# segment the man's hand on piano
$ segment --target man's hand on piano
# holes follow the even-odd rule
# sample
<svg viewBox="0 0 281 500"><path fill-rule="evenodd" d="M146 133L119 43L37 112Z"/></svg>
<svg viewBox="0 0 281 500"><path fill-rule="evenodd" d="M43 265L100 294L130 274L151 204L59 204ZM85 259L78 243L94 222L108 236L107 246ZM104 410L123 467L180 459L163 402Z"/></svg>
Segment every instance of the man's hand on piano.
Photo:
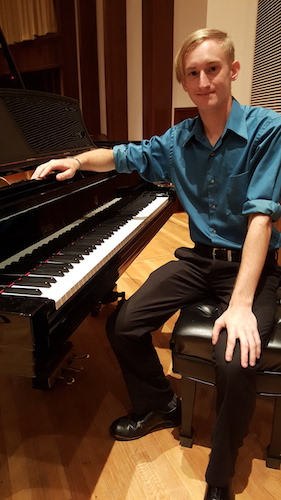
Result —
<svg viewBox="0 0 281 500"><path fill-rule="evenodd" d="M56 176L56 179L60 181L72 178L80 167L83 170L98 172L106 172L115 170L115 165L113 151L105 148L101 148L99 149L94 149L80 154L76 157L67 157L59 159L54 159L37 167L32 176L31 179L42 179L55 172L59 171Z"/></svg>
<svg viewBox="0 0 281 500"><path fill-rule="evenodd" d="M73 157L68 157L66 158L58 159L54 159L47 162L37 167L32 176L31 179L38 179L36 180L42 179L55 172L59 171L56 176L56 179L60 181L72 178L75 174L77 170L82 166L79 160Z"/></svg>

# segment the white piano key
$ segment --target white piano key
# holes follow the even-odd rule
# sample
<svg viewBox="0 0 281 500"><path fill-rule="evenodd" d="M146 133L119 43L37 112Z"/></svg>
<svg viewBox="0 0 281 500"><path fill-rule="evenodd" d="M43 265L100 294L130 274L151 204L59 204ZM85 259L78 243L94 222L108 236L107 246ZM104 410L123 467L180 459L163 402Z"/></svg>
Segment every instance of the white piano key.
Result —
<svg viewBox="0 0 281 500"><path fill-rule="evenodd" d="M111 236L106 239L99 245L88 255L84 255L84 259L77 263L73 263L73 269L70 269L68 273L61 277L56 276L56 283L51 284L49 289L37 287L42 293L41 297L50 299L55 302L56 309L58 309L80 289L96 273L139 231L147 224L149 223L150 219L156 217L158 212L162 210L169 200L168 196L162 196L156 198L125 224L116 230ZM3 291L2 296L7 295ZM17 293L17 297L22 296Z"/></svg>

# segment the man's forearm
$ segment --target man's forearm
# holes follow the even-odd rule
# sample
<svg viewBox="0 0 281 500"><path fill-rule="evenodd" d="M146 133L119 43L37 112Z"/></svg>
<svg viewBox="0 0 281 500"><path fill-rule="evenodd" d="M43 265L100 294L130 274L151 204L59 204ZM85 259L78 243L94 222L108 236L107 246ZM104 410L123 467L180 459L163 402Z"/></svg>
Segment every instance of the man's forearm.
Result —
<svg viewBox="0 0 281 500"><path fill-rule="evenodd" d="M44 164L38 166L32 175L32 179L42 179L54 172L58 172L56 175L57 180L64 180L72 178L78 169L99 172L107 172L115 169L115 165L113 151L109 149L94 149L77 155L51 160Z"/></svg>
<svg viewBox="0 0 281 500"><path fill-rule="evenodd" d="M248 230L242 253L242 258L240 267L236 282L230 302L230 307L242 305L251 307L252 305L255 293L267 254L272 231L272 222L270 217L260 214L256 214L250 218Z"/></svg>
<svg viewBox="0 0 281 500"><path fill-rule="evenodd" d="M94 149L80 154L75 156L81 164L81 170L94 171L99 172L110 171L115 169L115 165L113 151L109 149Z"/></svg>
<svg viewBox="0 0 281 500"><path fill-rule="evenodd" d="M249 217L249 223L248 230L243 248L241 264L231 298L227 309L215 322L213 329L212 340L213 344L217 343L221 330L226 327L227 333L227 342L225 354L226 361L230 362L233 356L233 352L238 338L239 339L241 351L241 365L246 368L248 365L255 366L256 360L260 357L261 349L261 342L257 324L257 320L252 310L255 292L263 269L269 245L272 229L272 223L270 217L259 214Z"/></svg>

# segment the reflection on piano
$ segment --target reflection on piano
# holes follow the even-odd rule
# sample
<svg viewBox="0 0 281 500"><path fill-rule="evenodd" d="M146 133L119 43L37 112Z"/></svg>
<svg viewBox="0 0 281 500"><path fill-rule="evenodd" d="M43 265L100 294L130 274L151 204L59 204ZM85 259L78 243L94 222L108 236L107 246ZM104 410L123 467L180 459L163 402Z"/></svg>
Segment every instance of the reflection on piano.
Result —
<svg viewBox="0 0 281 500"><path fill-rule="evenodd" d="M142 181L138 175L123 175L112 172L105 174L78 172L72 180L57 182L53 176L41 181L19 181L0 188L0 372L9 373L31 377L33 387L43 389L51 388L70 354L72 343L68 338L83 320L98 304L113 300L115 296L111 293L120 275L156 233L173 212L175 204L173 192L166 188L160 188ZM33 169L39 164L53 157L73 155L94 147L85 127L77 102L72 99L40 92L0 89L0 121L4 136L0 153L0 176ZM113 144L103 143L97 145L108 147Z"/></svg>

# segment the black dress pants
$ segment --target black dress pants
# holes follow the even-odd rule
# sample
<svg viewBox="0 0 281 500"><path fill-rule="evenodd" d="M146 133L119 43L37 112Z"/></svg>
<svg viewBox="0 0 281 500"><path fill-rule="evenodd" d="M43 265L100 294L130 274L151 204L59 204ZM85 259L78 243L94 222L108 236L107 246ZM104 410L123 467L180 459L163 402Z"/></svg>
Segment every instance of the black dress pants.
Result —
<svg viewBox="0 0 281 500"><path fill-rule="evenodd" d="M183 258L169 262L152 273L147 280L134 295L112 314L107 323L107 334L120 365L132 402L133 410L140 415L157 408L162 408L173 398L173 392L165 376L152 342L151 332L159 328L179 309L188 304L211 296L217 300L220 314L227 308L239 267L239 263L213 259L200 256L192 249L185 249ZM225 486L234 473L234 466L238 451L248 431L248 426L254 410L256 397L256 367L241 368L239 342L237 342L232 362L226 362L224 358L227 336L226 331L222 330L219 340L214 349L217 395L217 416L212 437L212 448L205 481L215 486ZM269 340L274 319L276 304L276 291L279 285L280 271L272 254L268 256L256 293L253 310L257 318L259 331L264 346Z"/></svg>

